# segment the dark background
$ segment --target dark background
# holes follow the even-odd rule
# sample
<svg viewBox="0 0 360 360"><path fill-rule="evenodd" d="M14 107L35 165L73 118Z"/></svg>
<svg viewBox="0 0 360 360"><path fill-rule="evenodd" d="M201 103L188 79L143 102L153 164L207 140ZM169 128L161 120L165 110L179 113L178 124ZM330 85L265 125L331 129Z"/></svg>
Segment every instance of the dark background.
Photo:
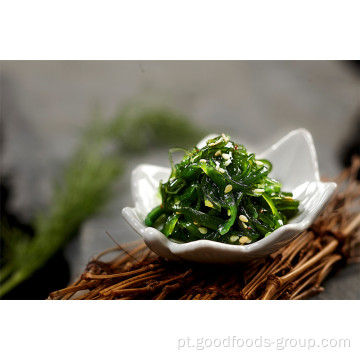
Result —
<svg viewBox="0 0 360 360"><path fill-rule="evenodd" d="M349 161L351 153L359 152L360 117L359 84L359 62L305 61L298 62L274 61L134 61L103 62L91 61L25 61L1 61L0 65L1 161L1 215L11 224L32 234L31 222L35 213L44 208L51 200L53 178L75 149L80 135L91 119L95 109L100 109L104 118L111 117L130 101L169 107L184 114L209 132L225 132L254 149L263 149L292 129L304 127L312 133L317 151L321 176L335 176ZM7 295L7 299L45 299L49 292L63 287L78 276L92 255L114 245L104 232L108 231L120 242L136 240L136 235L121 218L121 208L132 203L129 192L130 170L139 163L146 162L167 165L167 153L154 150L128 164L125 174L117 186L117 195L103 213L85 223L74 240L29 280ZM359 299L360 267L353 264L325 283L326 290L316 299Z"/></svg>

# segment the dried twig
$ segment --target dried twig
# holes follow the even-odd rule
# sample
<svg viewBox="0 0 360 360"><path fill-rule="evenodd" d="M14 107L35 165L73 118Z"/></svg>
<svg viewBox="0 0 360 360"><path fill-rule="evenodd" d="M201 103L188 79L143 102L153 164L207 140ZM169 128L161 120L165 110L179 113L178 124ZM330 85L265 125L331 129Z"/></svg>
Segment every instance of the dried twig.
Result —
<svg viewBox="0 0 360 360"><path fill-rule="evenodd" d="M305 299L324 291L323 282L335 268L345 264L360 260L359 246L360 242L360 186L355 177L360 167L360 158L355 158L351 168L343 171L337 178L338 186L336 194L312 226L301 234L291 243L270 256L247 264L223 265L205 265L171 262L158 257L148 249L142 241L138 241L104 251L91 261L82 275L75 283L68 287L50 294L49 299L191 299L195 300L228 299ZM119 253L112 261L104 262L100 260L105 254Z"/></svg>

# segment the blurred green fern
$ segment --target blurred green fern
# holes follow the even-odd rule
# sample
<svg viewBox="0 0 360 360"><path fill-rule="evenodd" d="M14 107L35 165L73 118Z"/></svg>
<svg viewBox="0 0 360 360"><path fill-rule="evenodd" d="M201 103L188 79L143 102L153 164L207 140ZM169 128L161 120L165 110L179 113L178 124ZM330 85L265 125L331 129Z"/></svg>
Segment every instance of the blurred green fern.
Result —
<svg viewBox="0 0 360 360"><path fill-rule="evenodd" d="M44 266L47 261L75 235L82 223L95 214L106 204L112 191L112 186L122 173L126 155L136 152L145 152L151 147L168 146L191 146L205 134L197 128L185 117L171 110L159 108L147 108L133 105L126 108L108 123L98 119L94 121L84 133L77 150L70 160L64 170L62 178L57 180L54 190L53 199L47 210L35 216L34 226L35 234L33 238L29 238L18 229L11 229L2 221L1 226L2 235L5 240L4 255L4 262L0 270L0 298L29 277L37 270Z"/></svg>

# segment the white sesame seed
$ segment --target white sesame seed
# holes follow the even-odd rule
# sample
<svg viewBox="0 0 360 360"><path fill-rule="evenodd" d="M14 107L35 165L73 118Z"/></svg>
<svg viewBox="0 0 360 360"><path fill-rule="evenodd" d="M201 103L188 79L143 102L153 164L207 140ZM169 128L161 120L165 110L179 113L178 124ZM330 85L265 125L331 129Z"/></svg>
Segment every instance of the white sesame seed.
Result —
<svg viewBox="0 0 360 360"><path fill-rule="evenodd" d="M224 193L228 193L232 191L232 187L233 188L231 184L228 184L225 188Z"/></svg>
<svg viewBox="0 0 360 360"><path fill-rule="evenodd" d="M205 202L205 206L212 208L213 208L213 204L208 200L206 198Z"/></svg>
<svg viewBox="0 0 360 360"><path fill-rule="evenodd" d="M256 163L256 164L260 166L263 166L264 165L262 161L258 160L254 162Z"/></svg>
<svg viewBox="0 0 360 360"><path fill-rule="evenodd" d="M226 161L224 164L226 167L231 164L232 160L231 162L231 159L227 160Z"/></svg>
<svg viewBox="0 0 360 360"><path fill-rule="evenodd" d="M196 225L198 225L198 223L196 222L192 222Z"/></svg>
<svg viewBox="0 0 360 360"><path fill-rule="evenodd" d="M231 158L231 155L227 153L223 153L222 156L225 160L227 160Z"/></svg>
<svg viewBox="0 0 360 360"><path fill-rule="evenodd" d="M221 153L222 155L221 150L217 150L219 151L216 151L214 155L216 156L216 157L221 155Z"/></svg>
<svg viewBox="0 0 360 360"><path fill-rule="evenodd" d="M231 216L231 212L228 208L227 213L228 214L226 215Z"/></svg>
<svg viewBox="0 0 360 360"><path fill-rule="evenodd" d="M246 229L247 229L247 225L243 222L242 223L243 227Z"/></svg>
<svg viewBox="0 0 360 360"><path fill-rule="evenodd" d="M222 168L220 166L217 170L221 173L224 173L226 171Z"/></svg>
<svg viewBox="0 0 360 360"><path fill-rule="evenodd" d="M204 159L200 159L200 160L201 163L205 163L208 162Z"/></svg>
<svg viewBox="0 0 360 360"><path fill-rule="evenodd" d="M209 146L215 146L219 144L221 141L222 143L222 139L218 139L218 140L214 142L209 144Z"/></svg>
<svg viewBox="0 0 360 360"><path fill-rule="evenodd" d="M239 242L243 244L248 242L249 240L252 241L246 236L242 236L239 240Z"/></svg>
<svg viewBox="0 0 360 360"><path fill-rule="evenodd" d="M230 238L230 242L234 242L238 240L239 238L239 236L231 236Z"/></svg>
<svg viewBox="0 0 360 360"><path fill-rule="evenodd" d="M200 227L199 229L200 233L205 234L208 232L207 228L203 227Z"/></svg>
<svg viewBox="0 0 360 360"><path fill-rule="evenodd" d="M242 222L248 222L248 220L246 216L242 215L240 215L239 218Z"/></svg>
<svg viewBox="0 0 360 360"><path fill-rule="evenodd" d="M264 192L266 190L262 189L254 189L254 192L259 194Z"/></svg>
<svg viewBox="0 0 360 360"><path fill-rule="evenodd" d="M229 139L223 132L222 137L226 143L230 140Z"/></svg>

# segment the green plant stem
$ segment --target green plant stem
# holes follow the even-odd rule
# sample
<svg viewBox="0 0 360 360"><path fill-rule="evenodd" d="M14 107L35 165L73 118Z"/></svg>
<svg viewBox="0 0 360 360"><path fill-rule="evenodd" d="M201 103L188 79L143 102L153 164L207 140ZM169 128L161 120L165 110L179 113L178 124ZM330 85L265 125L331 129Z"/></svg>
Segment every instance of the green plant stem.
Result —
<svg viewBox="0 0 360 360"><path fill-rule="evenodd" d="M45 265L48 260L70 240L74 237L83 223L91 216L99 212L109 201L113 185L122 173L126 156L137 151L146 152L151 145L159 146L177 143L182 146L188 145L200 137L203 133L196 128L184 117L168 110L160 109L145 109L138 106L127 108L110 122L96 121L85 131L77 151L71 158L55 188L53 199L47 211L37 215L34 225L35 235L32 239L25 241L25 236L19 233L18 229L9 229L6 234L9 244L6 264L0 269L0 298L30 277L36 271Z"/></svg>

